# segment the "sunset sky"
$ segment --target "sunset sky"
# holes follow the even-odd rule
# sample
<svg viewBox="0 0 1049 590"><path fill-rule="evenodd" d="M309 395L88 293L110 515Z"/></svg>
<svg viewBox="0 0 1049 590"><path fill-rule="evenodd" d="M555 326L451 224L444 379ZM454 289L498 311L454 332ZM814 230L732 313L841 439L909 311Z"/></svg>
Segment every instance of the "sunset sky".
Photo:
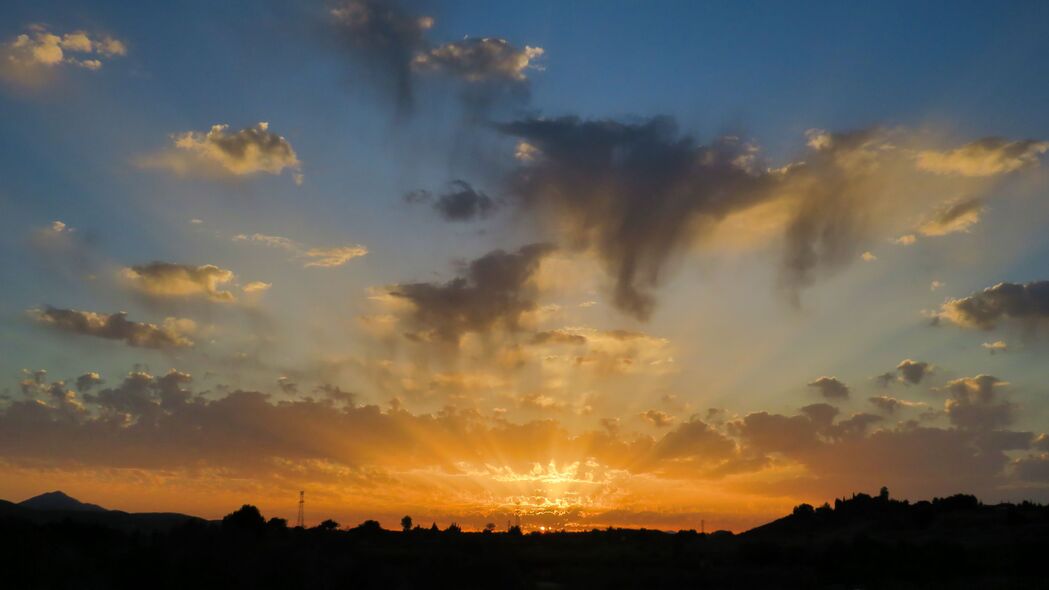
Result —
<svg viewBox="0 0 1049 590"><path fill-rule="evenodd" d="M306 490L308 523L331 517L348 526L371 517L394 529L401 516L474 528L520 516L526 529L618 526L744 530L798 505L888 486L894 496L915 499L965 492L990 501L1049 498L1049 6L1040 2L868 3L538 1L523 3L351 0L148 3L8 0L0 8L0 495L13 502L53 489L111 508L219 517L246 502L294 521L298 490Z"/></svg>

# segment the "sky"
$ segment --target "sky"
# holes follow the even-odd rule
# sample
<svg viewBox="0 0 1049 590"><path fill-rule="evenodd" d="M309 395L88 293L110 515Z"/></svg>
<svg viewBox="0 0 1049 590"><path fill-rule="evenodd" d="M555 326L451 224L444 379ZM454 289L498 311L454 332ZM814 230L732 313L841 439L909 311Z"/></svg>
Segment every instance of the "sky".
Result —
<svg viewBox="0 0 1049 590"><path fill-rule="evenodd" d="M216 518L249 501L269 514L294 519L300 489L306 492L307 520L376 521L394 529L401 516L476 529L520 517L525 529L617 526L745 530L791 509L882 487L914 500L965 492L987 501L1049 499L1049 347L1049 76L1049 6L1036 2L968 3L576 2L388 2L380 0L130 3L11 1L0 7L0 439L0 496L14 501L57 488L83 500L129 511L177 511Z"/></svg>

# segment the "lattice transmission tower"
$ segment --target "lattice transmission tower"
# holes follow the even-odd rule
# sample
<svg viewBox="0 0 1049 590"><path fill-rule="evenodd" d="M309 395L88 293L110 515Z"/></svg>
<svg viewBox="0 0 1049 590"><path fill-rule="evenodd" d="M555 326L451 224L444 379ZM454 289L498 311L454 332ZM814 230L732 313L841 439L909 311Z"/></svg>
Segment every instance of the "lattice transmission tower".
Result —
<svg viewBox="0 0 1049 590"><path fill-rule="evenodd" d="M298 512L296 526L298 528L305 528L304 515L304 491L300 491L300 494L298 504Z"/></svg>

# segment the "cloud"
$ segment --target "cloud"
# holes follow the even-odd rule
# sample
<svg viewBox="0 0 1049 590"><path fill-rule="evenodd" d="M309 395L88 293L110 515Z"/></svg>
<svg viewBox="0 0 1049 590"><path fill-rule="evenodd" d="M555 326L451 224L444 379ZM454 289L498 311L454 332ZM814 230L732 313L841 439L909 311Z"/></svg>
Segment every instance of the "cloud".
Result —
<svg viewBox="0 0 1049 590"><path fill-rule="evenodd" d="M877 256L870 251L866 251L861 254L861 259L866 262L872 262L877 260Z"/></svg>
<svg viewBox="0 0 1049 590"><path fill-rule="evenodd" d="M0 46L0 78L19 85L36 86L46 82L53 70L64 65L70 65L92 71L97 71L103 67L104 62L112 58L126 55L127 49L123 41L107 35L93 35L81 29L63 34L51 33L46 26L37 24L29 26L27 31Z"/></svg>
<svg viewBox="0 0 1049 590"><path fill-rule="evenodd" d="M675 421L675 417L659 410L651 409L641 413L641 418L656 428L665 428L671 426Z"/></svg>
<svg viewBox="0 0 1049 590"><path fill-rule="evenodd" d="M523 163L510 179L509 190L520 206L537 212L544 219L568 232L569 243L594 250L614 278L613 303L618 308L642 319L651 314L655 302L651 290L659 283L666 260L690 239L696 224L703 219L717 219L753 200L751 196L761 185L762 179L748 173L740 158L748 153L745 144L725 139L710 146L699 146L692 138L680 135L673 120L665 117L626 123L609 120L585 121L571 116L557 119L529 119L495 126L499 131L531 145L537 157Z"/></svg>
<svg viewBox="0 0 1049 590"><path fill-rule="evenodd" d="M191 347L194 343L187 337L195 332L196 326L192 320L168 317L161 325L128 321L125 312L107 314L71 309L61 309L48 306L43 309L28 310L29 316L39 323L61 331L107 339L121 340L130 346L159 349Z"/></svg>
<svg viewBox="0 0 1049 590"><path fill-rule="evenodd" d="M917 237L913 234L905 234L895 239L894 242L899 245L908 246L912 245L917 242Z"/></svg>
<svg viewBox="0 0 1049 590"><path fill-rule="evenodd" d="M522 48L515 47L502 38L468 38L435 47L414 57L412 64L416 70L445 72L470 82L482 82L494 80L518 82L526 80L526 71L530 68L535 69L534 61L542 56L544 52L543 48L526 46Z"/></svg>
<svg viewBox="0 0 1049 590"><path fill-rule="evenodd" d="M880 410L888 414L895 414L897 410L911 408L926 407L925 403L898 399L890 396L881 395L867 398L869 402Z"/></svg>
<svg viewBox="0 0 1049 590"><path fill-rule="evenodd" d="M937 210L932 217L918 227L918 231L924 236L942 236L959 232L967 232L971 227L979 222L984 208L982 199L974 198L949 204Z"/></svg>
<svg viewBox="0 0 1049 590"><path fill-rule="evenodd" d="M332 19L344 36L352 58L365 67L374 80L383 86L395 98L399 114L407 113L414 105L414 86L412 76L412 64L417 54L425 50L428 44L424 33L433 26L433 18L425 16L412 16L403 11L396 2L379 0L347 0L330 11Z"/></svg>
<svg viewBox="0 0 1049 590"><path fill-rule="evenodd" d="M434 209L447 221L471 221L477 219L484 219L494 212L498 206L497 202L486 194L473 188L470 184L462 180L455 180L450 183L449 190L435 198L429 191L414 191L405 195L405 200L410 203L426 203L431 202Z"/></svg>
<svg viewBox="0 0 1049 590"><path fill-rule="evenodd" d="M993 376L981 374L974 377L965 377L948 382L944 389L950 396L945 403L945 410L952 424L964 429L978 431L989 431L1012 425L1016 405L1000 399L998 392L1009 384Z"/></svg>
<svg viewBox="0 0 1049 590"><path fill-rule="evenodd" d="M1029 140L1013 141L1000 138L985 138L948 151L925 150L917 153L917 165L919 169L939 174L953 174L974 177L991 176L1013 172L1027 166L1037 164L1040 155L1049 150L1049 142Z"/></svg>
<svg viewBox="0 0 1049 590"><path fill-rule="evenodd" d="M536 333L531 340L531 345L537 347L544 371L553 372L558 369L587 370L599 375L618 375L637 374L658 375L675 371L674 349L669 340L637 332L622 330L601 330L579 326L570 326Z"/></svg>
<svg viewBox="0 0 1049 590"><path fill-rule="evenodd" d="M822 376L808 384L808 386L817 389L824 398L831 399L843 399L848 397L850 391L849 387L835 377Z"/></svg>
<svg viewBox="0 0 1049 590"><path fill-rule="evenodd" d="M545 232L559 234L565 244L595 254L613 280L612 303L619 309L640 319L648 318L655 306L654 290L665 280L667 264L692 247L757 242L780 246L780 286L793 303L799 303L800 290L814 283L821 274L834 272L863 257L863 245L894 235L901 244L913 243L913 219L928 218L921 231L930 236L961 230L975 222L993 182L931 173L916 166L915 152L930 141L927 136L903 129L869 129L842 134L810 129L807 149L802 158L778 167L767 166L757 145L734 136L722 136L705 145L679 130L669 117L623 121L564 118L535 118L495 125L495 130L516 140L515 167L507 179L507 193L513 203L530 214L517 217L523 222L538 223Z"/></svg>
<svg viewBox="0 0 1049 590"><path fill-rule="evenodd" d="M102 378L98 372L87 372L76 378L76 388L81 393L86 392L103 382Z"/></svg>
<svg viewBox="0 0 1049 590"><path fill-rule="evenodd" d="M511 331L517 329L521 315L536 308L536 288L532 279L542 258L554 249L547 244L531 244L512 253L496 250L470 262L462 275L444 283L412 283L396 285L388 289L391 296L413 304L410 319L420 337L433 336L445 341L458 342L460 337L466 332L485 332L497 325Z"/></svg>
<svg viewBox="0 0 1049 590"><path fill-rule="evenodd" d="M829 497L851 490L888 485L902 496L941 495L963 489L979 494L1001 491L1038 479L1046 442L1030 433L1000 429L1004 420L959 421L950 427L922 427L912 420L891 425L866 412L845 416L826 403L808 405L792 416L758 411L722 425L693 418L665 427L659 436L625 432L620 421L604 419L595 430L571 430L554 418L515 423L503 415L447 407L435 413L414 414L397 405L384 410L372 405L356 405L351 395L329 385L316 390L325 395L295 399L239 389L219 395L193 391L191 375L174 369L158 377L137 369L112 386L78 396L61 383L26 377L32 383L25 398L0 405L0 442L7 460L54 474L97 469L110 485L113 470L129 470L143 481L201 478L204 485L222 489L240 482L259 488L299 489L306 482L319 498L332 493L340 501L368 502L380 481L387 507L397 510L440 493L455 509L494 512L547 508L578 510L630 509L629 497L655 497L667 507L696 501L696 487L758 503L772 498ZM548 406L562 402L537 395L521 402ZM1013 463L1005 451L1033 450ZM954 396L979 397L977 384ZM1030 467L1011 469L1021 461ZM993 390L991 405L1001 393Z"/></svg>
<svg viewBox="0 0 1049 590"><path fill-rule="evenodd" d="M526 46L520 49L504 39L491 37L468 37L458 41L436 44L426 37L434 22L433 17L409 15L397 2L377 0L347 0L330 11L333 22L346 43L352 61L363 68L384 92L394 97L398 115L407 115L414 106L418 75L438 76L458 82L467 106L472 109L485 108L501 97L519 99L528 95L528 69L541 69L534 62L544 54L543 48Z"/></svg>
<svg viewBox="0 0 1049 590"><path fill-rule="evenodd" d="M958 299L948 299L942 306L936 317L966 328L992 329L1000 322L1009 321L1033 327L1049 318L1049 281L1035 281L1023 284L1003 282L966 297Z"/></svg>
<svg viewBox="0 0 1049 590"><path fill-rule="evenodd" d="M264 292L268 290L272 287L272 283L270 283L259 281L255 281L245 284L241 289L246 293L260 293Z"/></svg>
<svg viewBox="0 0 1049 590"><path fill-rule="evenodd" d="M1006 352L1009 350L1008 346L1006 342L1002 340L999 340L991 342L985 342L981 344L981 347L988 351L992 354L999 352Z"/></svg>
<svg viewBox="0 0 1049 590"><path fill-rule="evenodd" d="M231 178L248 176L264 173L278 176L286 169L291 171L296 184L302 184L301 163L290 143L283 137L270 132L268 123L261 122L254 126L231 132L227 124L215 124L206 132L190 131L172 135L173 146L167 150L140 158L137 162L143 167L164 169L181 176L197 176L217 178Z"/></svg>
<svg viewBox="0 0 1049 590"><path fill-rule="evenodd" d="M252 243L285 250L303 260L303 266L307 268L329 268L340 267L355 258L367 255L369 251L367 247L359 244L354 245L327 247L309 247L285 237L256 233L251 235L239 234L233 237L234 241Z"/></svg>
<svg viewBox="0 0 1049 590"><path fill-rule="evenodd" d="M149 264L123 268L122 275L132 287L141 292L151 296L164 298L179 297L202 297L214 302L235 302L235 297L231 291L220 290L222 286L234 280L234 272L210 264L198 266L161 262L154 262Z"/></svg>
<svg viewBox="0 0 1049 590"><path fill-rule="evenodd" d="M931 373L931 365L926 362L905 359L898 364L896 369L900 376L902 381L908 384L919 384L925 377Z"/></svg>

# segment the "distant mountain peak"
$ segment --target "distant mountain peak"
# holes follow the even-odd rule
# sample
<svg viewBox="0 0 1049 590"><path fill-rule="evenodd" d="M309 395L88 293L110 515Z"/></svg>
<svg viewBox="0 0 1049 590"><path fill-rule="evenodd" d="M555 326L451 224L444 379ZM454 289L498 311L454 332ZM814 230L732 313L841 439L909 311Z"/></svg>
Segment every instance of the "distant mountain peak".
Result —
<svg viewBox="0 0 1049 590"><path fill-rule="evenodd" d="M100 506L93 504L82 502L68 495L61 491L57 491L47 492L30 498L19 503L19 505L36 510L52 510L85 511L98 512L107 510Z"/></svg>

